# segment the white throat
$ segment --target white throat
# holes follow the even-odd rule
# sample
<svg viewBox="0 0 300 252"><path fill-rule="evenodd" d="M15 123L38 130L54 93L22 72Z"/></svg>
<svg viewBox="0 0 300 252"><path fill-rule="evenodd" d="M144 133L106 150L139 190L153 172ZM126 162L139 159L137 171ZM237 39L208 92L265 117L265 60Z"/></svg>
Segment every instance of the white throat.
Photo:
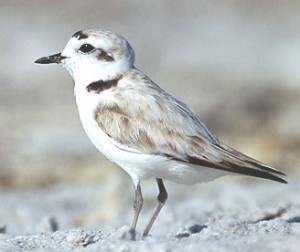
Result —
<svg viewBox="0 0 300 252"><path fill-rule="evenodd" d="M104 81L111 80L116 78L133 67L128 61L124 61L101 63L102 64L93 63L85 65L83 64L74 64L66 61L62 66L66 68L72 77L75 83L80 83L88 85L93 82L101 80Z"/></svg>

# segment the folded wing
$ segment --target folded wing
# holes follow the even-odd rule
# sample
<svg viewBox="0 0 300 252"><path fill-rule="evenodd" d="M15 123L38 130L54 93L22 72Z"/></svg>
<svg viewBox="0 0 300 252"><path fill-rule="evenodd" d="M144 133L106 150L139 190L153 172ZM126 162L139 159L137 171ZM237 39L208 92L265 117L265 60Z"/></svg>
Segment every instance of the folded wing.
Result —
<svg viewBox="0 0 300 252"><path fill-rule="evenodd" d="M126 88L117 87L109 91L116 97L115 102L105 103L100 103L95 113L95 118L102 130L124 149L131 150L142 153L156 155L162 155L182 162L186 162L215 169L269 179L283 183L287 182L277 175L284 175L283 173L243 154L227 146L220 143L219 141L188 106L178 101L159 87L144 75L140 81L135 80L135 83L143 82L146 86L135 86L130 89L130 81Z"/></svg>

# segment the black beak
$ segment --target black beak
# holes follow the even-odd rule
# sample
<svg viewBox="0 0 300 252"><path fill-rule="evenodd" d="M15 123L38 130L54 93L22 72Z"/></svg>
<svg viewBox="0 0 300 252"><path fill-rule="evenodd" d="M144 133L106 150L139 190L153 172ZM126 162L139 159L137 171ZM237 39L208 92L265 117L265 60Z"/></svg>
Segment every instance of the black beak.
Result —
<svg viewBox="0 0 300 252"><path fill-rule="evenodd" d="M33 63L43 64L47 64L56 63L58 64L62 62L62 60L66 58L67 57L62 56L61 53L59 53L46 57L44 57L40 58Z"/></svg>

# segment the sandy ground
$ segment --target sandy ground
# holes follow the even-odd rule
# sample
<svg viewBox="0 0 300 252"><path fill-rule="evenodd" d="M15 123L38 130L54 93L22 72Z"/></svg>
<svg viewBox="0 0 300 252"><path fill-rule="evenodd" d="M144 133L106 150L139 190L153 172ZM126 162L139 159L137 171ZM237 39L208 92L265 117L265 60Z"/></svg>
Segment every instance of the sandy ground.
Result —
<svg viewBox="0 0 300 252"><path fill-rule="evenodd" d="M300 179L300 118L299 114L300 100L300 5L298 0L282 1L225 0L221 1L194 0L188 1L100 1L96 0L52 1L26 0L0 1L0 53L0 251L199 251L299 251L300 217L299 183ZM256 179L234 178L223 178L212 183L188 187L167 183L169 199L151 232L151 236L144 239L138 236L135 242L120 239L132 220L133 187L128 176L101 157L87 138L80 124L73 93L73 83L66 71L56 66L44 66L32 64L37 58L61 51L72 33L85 28L97 28L113 30L125 36L136 50L136 65L167 91L193 108L212 131L225 143L253 157L280 169L287 174L288 185ZM154 181L144 181L143 186L145 205L137 228L141 232L154 207L157 189Z"/></svg>
<svg viewBox="0 0 300 252"><path fill-rule="evenodd" d="M270 251L298 251L300 244L299 238L300 232L300 205L299 194L300 186L296 178L292 179L287 186L272 182L253 179L248 180L237 178L224 178L207 184L192 186L179 186L168 182L169 200L154 226L149 237L142 239L138 233L136 242L122 239L123 233L129 228L128 224L132 217L131 200L133 192L130 187L126 190L121 192L120 184L124 177L115 176L102 185L86 186L58 186L43 190L35 191L18 192L10 191L1 193L0 201L6 208L1 208L1 223L4 234L0 235L0 251L138 251ZM144 192L146 204L138 225L139 232L145 224L154 206L156 190L148 185ZM105 195L112 184L120 191ZM105 208L111 208L112 216L107 216L107 220L101 220L106 213Z"/></svg>

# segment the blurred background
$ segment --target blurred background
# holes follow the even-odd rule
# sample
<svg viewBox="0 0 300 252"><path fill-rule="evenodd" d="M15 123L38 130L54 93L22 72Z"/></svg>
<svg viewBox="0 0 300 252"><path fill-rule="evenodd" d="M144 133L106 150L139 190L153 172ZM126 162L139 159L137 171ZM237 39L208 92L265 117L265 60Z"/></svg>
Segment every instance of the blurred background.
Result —
<svg viewBox="0 0 300 252"><path fill-rule="evenodd" d="M0 187L2 192L33 190L65 185L102 185L109 199L117 190L122 202L121 192L125 190L133 197L131 181L123 171L105 160L91 144L80 125L73 93L73 81L65 70L55 65L41 66L33 63L37 58L60 52L73 33L81 29L96 28L112 30L126 37L136 51L136 66L148 75L163 88L179 99L192 106L211 130L225 143L247 154L276 167L287 173L289 178L299 177L300 129L300 28L300 1L256 1L250 0L198 1L100 1L94 0L78 1L42 1L36 0L16 1L1 1L0 3L0 21L1 25L0 44L1 57L0 63Z"/></svg>

